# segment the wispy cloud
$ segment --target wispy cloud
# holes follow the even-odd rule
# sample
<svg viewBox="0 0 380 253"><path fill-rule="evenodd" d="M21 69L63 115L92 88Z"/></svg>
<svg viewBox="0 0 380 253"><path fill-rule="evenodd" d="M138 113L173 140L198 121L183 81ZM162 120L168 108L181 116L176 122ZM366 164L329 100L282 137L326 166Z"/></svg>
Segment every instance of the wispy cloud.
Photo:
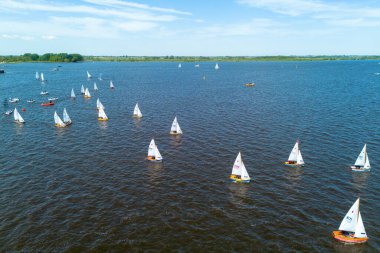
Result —
<svg viewBox="0 0 380 253"><path fill-rule="evenodd" d="M53 40L57 38L56 36L52 35L42 35L41 38L47 40Z"/></svg>
<svg viewBox="0 0 380 253"><path fill-rule="evenodd" d="M327 24L331 25L352 27L355 26L365 26L372 27L379 26L380 18L380 8L360 5L360 2L347 3L339 2L311 0L237 0L238 3L244 5L256 8L265 9L275 13L295 17L301 17L304 19L324 21Z"/></svg>
<svg viewBox="0 0 380 253"><path fill-rule="evenodd" d="M26 35L12 34L2 34L1 37L5 39L19 39L29 41L34 39L34 37Z"/></svg>

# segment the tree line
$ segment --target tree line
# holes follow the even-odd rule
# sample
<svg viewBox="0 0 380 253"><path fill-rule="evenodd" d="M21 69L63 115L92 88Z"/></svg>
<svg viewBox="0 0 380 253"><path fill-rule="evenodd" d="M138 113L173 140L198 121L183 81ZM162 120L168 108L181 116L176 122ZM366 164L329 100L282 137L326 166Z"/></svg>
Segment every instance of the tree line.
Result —
<svg viewBox="0 0 380 253"><path fill-rule="evenodd" d="M26 54L16 56L14 55L4 56L0 56L0 62L79 62L84 60L83 56L79 54L58 53L56 54L52 53L48 53L41 55L33 53L24 53Z"/></svg>

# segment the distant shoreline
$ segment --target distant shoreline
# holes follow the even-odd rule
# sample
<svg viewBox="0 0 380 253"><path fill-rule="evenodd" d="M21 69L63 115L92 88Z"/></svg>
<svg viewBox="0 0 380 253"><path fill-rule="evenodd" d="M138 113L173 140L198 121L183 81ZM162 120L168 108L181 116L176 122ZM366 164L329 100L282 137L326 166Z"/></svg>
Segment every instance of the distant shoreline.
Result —
<svg viewBox="0 0 380 253"><path fill-rule="evenodd" d="M380 55L335 55L327 56L329 55L315 56L215 56L211 57L203 56L83 56L79 54L73 54L77 58L72 58L70 54L62 53L60 54L46 54L41 56L34 54L38 56L34 58L30 58L31 53L18 56L0 56L0 63L38 62L54 62L58 63L63 62L90 62L94 61L105 62L239 62L256 61L260 62L267 61L329 61L352 60L380 60ZM49 55L50 58L45 56Z"/></svg>

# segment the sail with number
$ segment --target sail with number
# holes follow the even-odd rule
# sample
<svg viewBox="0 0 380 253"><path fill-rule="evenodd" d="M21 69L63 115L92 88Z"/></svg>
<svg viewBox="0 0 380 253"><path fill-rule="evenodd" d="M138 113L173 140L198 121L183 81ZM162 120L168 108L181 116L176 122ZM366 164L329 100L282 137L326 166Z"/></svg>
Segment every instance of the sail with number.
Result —
<svg viewBox="0 0 380 253"><path fill-rule="evenodd" d="M242 160L241 153L239 152L235 160L232 170L230 178L232 181L239 182L249 182L251 178L250 178L243 161Z"/></svg>

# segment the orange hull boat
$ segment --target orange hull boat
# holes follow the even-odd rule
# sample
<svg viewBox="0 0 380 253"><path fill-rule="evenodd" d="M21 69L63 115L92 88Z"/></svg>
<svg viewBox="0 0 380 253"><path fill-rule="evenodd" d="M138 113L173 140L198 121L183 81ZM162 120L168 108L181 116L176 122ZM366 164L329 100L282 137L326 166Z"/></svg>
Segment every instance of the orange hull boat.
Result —
<svg viewBox="0 0 380 253"><path fill-rule="evenodd" d="M334 231L333 230L332 235L334 238L335 239L342 242L355 244L360 243L364 243L368 241L368 237L361 238L357 238L349 236L343 234L343 231L339 230L338 231Z"/></svg>

